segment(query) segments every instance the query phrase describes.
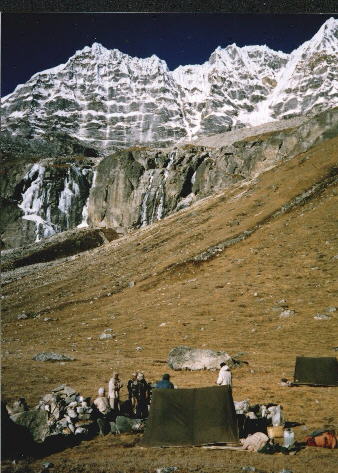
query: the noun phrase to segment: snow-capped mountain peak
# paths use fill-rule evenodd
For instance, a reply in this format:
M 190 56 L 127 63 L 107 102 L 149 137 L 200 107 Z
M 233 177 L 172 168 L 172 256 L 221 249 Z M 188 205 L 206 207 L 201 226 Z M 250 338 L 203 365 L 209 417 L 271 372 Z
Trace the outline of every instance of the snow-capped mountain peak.
M 338 36 L 337 27 L 338 21 L 333 18 L 326 21 L 315 35 L 309 42 L 312 46 L 318 50 L 323 49 L 330 50 L 330 52 L 335 53 L 337 52 L 337 42 Z
M 13 93 L 2 99 L 2 127 L 14 134 L 30 137 L 64 133 L 98 147 L 107 153 L 114 146 L 125 146 L 148 143 L 164 146 L 172 144 L 183 138 L 226 131 L 232 128 L 258 124 L 328 108 L 338 104 L 337 91 L 335 87 L 338 35 L 338 21 L 332 18 L 323 24 L 314 37 L 289 54 L 273 50 L 264 45 L 238 47 L 235 43 L 224 47 L 217 47 L 204 64 L 181 66 L 170 72 L 166 62 L 154 55 L 147 58 L 132 57 L 116 49 L 110 50 L 96 42 L 79 50 L 65 63 L 33 75 L 27 83 L 18 86 Z

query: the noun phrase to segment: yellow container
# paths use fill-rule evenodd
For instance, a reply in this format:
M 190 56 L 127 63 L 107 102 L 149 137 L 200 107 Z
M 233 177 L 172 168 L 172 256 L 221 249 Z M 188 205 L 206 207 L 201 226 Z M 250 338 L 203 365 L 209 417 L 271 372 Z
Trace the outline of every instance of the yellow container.
M 284 430 L 283 426 L 269 426 L 271 427 L 267 427 L 267 430 L 269 438 L 273 439 L 274 438 L 282 438 L 284 434 Z

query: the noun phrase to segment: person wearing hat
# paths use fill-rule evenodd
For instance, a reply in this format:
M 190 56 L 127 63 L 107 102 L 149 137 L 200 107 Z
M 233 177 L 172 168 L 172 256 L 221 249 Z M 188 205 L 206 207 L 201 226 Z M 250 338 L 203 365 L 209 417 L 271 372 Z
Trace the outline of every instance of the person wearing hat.
M 109 432 L 108 424 L 113 420 L 112 415 L 112 411 L 110 405 L 109 400 L 106 396 L 104 387 L 100 387 L 98 391 L 98 396 L 93 402 L 95 409 L 96 415 L 96 419 L 99 429 L 100 435 L 104 435 Z
M 173 383 L 170 382 L 170 376 L 169 374 L 165 374 L 162 376 L 162 380 L 157 382 L 155 386 L 156 388 L 163 389 L 174 389 L 174 387 Z
M 222 362 L 220 365 L 220 369 L 219 374 L 217 379 L 216 384 L 221 385 L 227 385 L 231 387 L 232 383 L 232 377 L 229 366 Z
M 94 404 L 100 413 L 104 415 L 108 414 L 111 410 L 108 398 L 106 396 L 104 387 L 100 387 L 98 390 L 98 397 L 94 400 Z

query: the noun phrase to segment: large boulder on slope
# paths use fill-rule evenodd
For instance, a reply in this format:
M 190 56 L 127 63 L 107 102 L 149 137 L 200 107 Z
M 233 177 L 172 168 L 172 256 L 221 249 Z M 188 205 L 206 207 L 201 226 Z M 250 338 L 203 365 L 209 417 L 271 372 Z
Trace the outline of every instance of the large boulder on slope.
M 171 350 L 168 356 L 168 366 L 174 370 L 203 370 L 218 369 L 221 362 L 225 362 L 230 365 L 233 363 L 232 358 L 225 352 L 219 351 L 215 351 L 208 349 L 200 349 L 183 346 L 178 346 Z
M 62 354 L 57 353 L 53 352 L 43 352 L 35 355 L 32 359 L 36 361 L 46 362 L 51 361 L 49 362 L 63 361 L 61 362 L 70 361 L 74 361 L 74 359 Z
M 22 458 L 28 455 L 33 455 L 35 451 L 33 439 L 28 429 L 21 425 L 14 423 L 14 422 L 9 415 L 4 400 L 1 403 L 1 431 L 4 435 L 1 435 L 1 453 L 2 459 L 13 458 Z
M 32 410 L 25 411 L 11 416 L 11 420 L 17 424 L 22 426 L 26 428 L 32 436 L 34 441 L 40 443 L 44 441 L 50 434 L 50 427 L 48 423 L 48 415 L 46 411 L 32 409 Z

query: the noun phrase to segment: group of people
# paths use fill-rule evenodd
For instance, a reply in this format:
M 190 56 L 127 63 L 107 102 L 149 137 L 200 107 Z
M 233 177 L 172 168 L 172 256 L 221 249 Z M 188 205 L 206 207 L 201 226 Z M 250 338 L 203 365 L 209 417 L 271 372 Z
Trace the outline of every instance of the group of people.
M 149 413 L 149 407 L 151 399 L 152 389 L 174 389 L 174 386 L 170 380 L 170 374 L 164 374 L 161 380 L 152 384 L 147 382 L 143 372 L 133 372 L 127 383 L 128 399 L 122 402 L 120 398 L 120 391 L 123 386 L 118 373 L 114 373 L 109 381 L 107 394 L 104 387 L 100 387 L 98 391 L 98 397 L 93 401 L 97 412 L 97 420 L 99 427 L 101 433 L 104 429 L 108 422 L 114 422 L 118 415 L 123 415 L 140 419 L 144 419 L 148 417 Z M 220 364 L 220 369 L 216 384 L 221 385 L 229 385 L 231 388 L 232 378 L 230 369 L 225 362 Z
M 97 411 L 99 427 L 104 421 L 112 422 L 115 420 L 117 415 L 124 415 L 141 419 L 148 417 L 152 390 L 153 388 L 162 389 L 173 389 L 174 385 L 170 381 L 170 374 L 164 374 L 161 381 L 152 384 L 147 382 L 142 372 L 133 372 L 127 383 L 128 399 L 122 402 L 120 398 L 120 391 L 123 386 L 118 373 L 114 373 L 108 384 L 108 390 L 107 394 L 104 387 L 100 387 L 98 391 L 98 397 L 93 401 Z

